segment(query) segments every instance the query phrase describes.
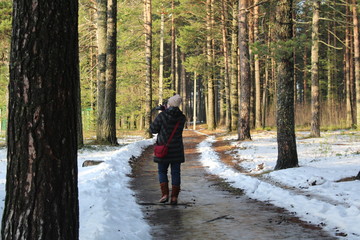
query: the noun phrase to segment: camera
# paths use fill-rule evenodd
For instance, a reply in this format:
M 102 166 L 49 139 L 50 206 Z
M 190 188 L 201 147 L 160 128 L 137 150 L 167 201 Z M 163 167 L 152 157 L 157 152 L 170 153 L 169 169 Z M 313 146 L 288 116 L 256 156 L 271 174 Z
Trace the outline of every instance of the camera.
M 163 111 L 166 110 L 167 106 L 167 101 L 164 101 L 163 103 L 155 108 L 155 110 Z
M 163 111 L 167 108 L 163 105 L 160 105 L 156 107 L 155 110 L 158 110 Z

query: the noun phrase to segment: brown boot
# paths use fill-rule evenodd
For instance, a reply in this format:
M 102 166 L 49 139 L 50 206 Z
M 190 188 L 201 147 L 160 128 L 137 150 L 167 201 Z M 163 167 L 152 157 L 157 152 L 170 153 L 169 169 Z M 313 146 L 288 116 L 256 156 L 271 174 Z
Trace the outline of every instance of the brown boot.
M 177 205 L 178 196 L 180 191 L 180 186 L 172 185 L 171 201 L 170 204 L 173 205 Z
M 168 202 L 169 198 L 169 191 L 168 182 L 162 182 L 164 183 L 160 183 L 161 191 L 162 192 L 162 196 L 159 201 L 159 203 L 164 203 Z

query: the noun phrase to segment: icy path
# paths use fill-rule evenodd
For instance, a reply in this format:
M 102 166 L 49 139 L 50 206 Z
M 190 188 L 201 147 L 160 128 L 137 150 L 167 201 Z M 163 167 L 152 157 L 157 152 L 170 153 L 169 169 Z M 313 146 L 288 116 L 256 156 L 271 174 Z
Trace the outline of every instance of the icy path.
M 353 224 L 359 221 L 359 209 L 355 206 L 346 207 L 345 205 L 333 204 L 331 200 L 327 201 L 323 201 L 316 199 L 312 199 L 305 195 L 298 195 L 293 191 L 289 191 L 290 187 L 285 189 L 266 182 L 262 181 L 257 178 L 245 175 L 221 162 L 217 153 L 213 150 L 212 145 L 216 140 L 214 136 L 208 136 L 205 141 L 201 142 L 198 147 L 198 150 L 201 154 L 201 162 L 211 174 L 214 174 L 224 179 L 231 184 L 232 187 L 243 189 L 247 196 L 261 201 L 268 202 L 276 206 L 283 207 L 290 212 L 294 213 L 303 220 L 315 225 L 321 226 L 335 236 L 338 233 L 347 234 L 347 239 L 360 239 L 360 230 L 358 224 Z
M 137 161 L 132 186 L 136 193 L 138 204 L 142 205 L 142 210 L 151 229 L 151 235 L 155 240 L 170 239 L 205 239 L 209 240 L 228 239 L 246 240 L 251 239 L 302 239 L 306 240 L 335 239 L 324 232 L 321 228 L 307 224 L 298 220 L 294 215 L 268 204 L 251 199 L 244 195 L 238 190 L 229 188 L 215 176 L 209 175 L 199 161 L 202 155 L 212 158 L 213 154 L 207 155 L 213 149 L 198 149 L 201 145 L 207 142 L 206 138 L 192 131 L 184 131 L 184 138 L 186 157 L 186 161 L 182 166 L 182 189 L 180 193 L 178 206 L 165 205 L 157 203 L 160 194 L 156 164 L 152 162 L 152 148 L 147 149 Z

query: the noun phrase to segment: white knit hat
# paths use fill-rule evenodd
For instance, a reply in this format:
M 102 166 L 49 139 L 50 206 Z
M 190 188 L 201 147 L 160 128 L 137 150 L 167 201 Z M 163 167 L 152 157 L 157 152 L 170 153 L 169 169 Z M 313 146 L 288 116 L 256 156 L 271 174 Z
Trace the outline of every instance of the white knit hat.
M 182 99 L 180 95 L 178 94 L 175 95 L 169 98 L 167 103 L 169 107 L 179 107 L 182 101 Z

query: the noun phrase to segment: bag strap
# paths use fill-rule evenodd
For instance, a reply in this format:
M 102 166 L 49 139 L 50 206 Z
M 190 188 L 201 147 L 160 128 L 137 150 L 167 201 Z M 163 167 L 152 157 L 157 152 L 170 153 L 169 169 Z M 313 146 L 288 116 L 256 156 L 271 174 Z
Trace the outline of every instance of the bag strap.
M 175 126 L 166 144 L 167 145 L 170 143 L 178 127 L 180 123 L 180 121 L 178 121 Z

